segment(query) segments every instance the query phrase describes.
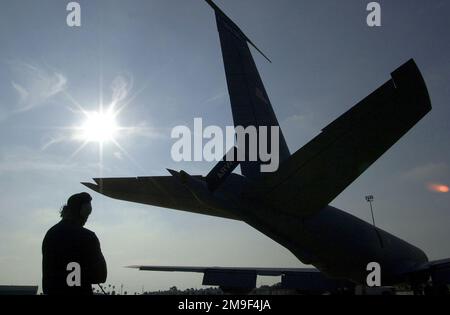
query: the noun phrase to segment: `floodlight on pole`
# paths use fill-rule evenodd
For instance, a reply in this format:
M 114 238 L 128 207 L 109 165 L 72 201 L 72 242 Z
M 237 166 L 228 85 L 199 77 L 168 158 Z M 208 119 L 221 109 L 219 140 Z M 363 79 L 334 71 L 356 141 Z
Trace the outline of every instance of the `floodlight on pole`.
M 365 197 L 366 201 L 370 204 L 371 215 L 372 215 L 373 226 L 376 227 L 373 211 L 372 202 L 374 201 L 374 197 L 373 195 L 369 195 Z
M 383 242 L 380 234 L 377 228 L 376 227 L 375 219 L 374 216 L 372 203 L 374 202 L 374 197 L 373 195 L 369 195 L 365 197 L 366 200 L 370 205 L 371 214 L 372 218 L 373 226 L 379 240 L 381 246 L 383 249 Z

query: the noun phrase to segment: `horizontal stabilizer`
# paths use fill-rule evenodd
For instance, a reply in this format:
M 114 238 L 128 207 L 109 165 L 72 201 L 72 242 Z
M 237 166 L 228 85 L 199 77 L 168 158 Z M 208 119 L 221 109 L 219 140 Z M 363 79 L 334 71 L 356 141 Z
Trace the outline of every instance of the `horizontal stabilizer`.
M 173 209 L 201 214 L 237 220 L 241 220 L 227 211 L 211 207 L 203 202 L 199 201 L 199 192 L 202 192 L 200 183 L 204 181 L 202 176 L 191 176 L 183 172 L 170 171 L 172 176 L 137 177 L 133 178 L 100 178 L 94 179 L 95 183 L 81 183 L 85 186 L 101 194 L 115 199 Z M 205 192 L 209 192 L 207 188 L 205 183 Z
M 284 163 L 280 167 L 278 172 L 264 175 L 260 182 L 248 193 L 250 198 L 254 198 L 279 210 L 300 215 L 309 215 L 322 209 L 331 202 L 427 114 L 432 108 L 426 85 L 419 70 L 414 61 L 411 60 L 392 73 L 392 79 L 387 82 L 374 92 L 324 129 L 321 134 L 295 153 Z

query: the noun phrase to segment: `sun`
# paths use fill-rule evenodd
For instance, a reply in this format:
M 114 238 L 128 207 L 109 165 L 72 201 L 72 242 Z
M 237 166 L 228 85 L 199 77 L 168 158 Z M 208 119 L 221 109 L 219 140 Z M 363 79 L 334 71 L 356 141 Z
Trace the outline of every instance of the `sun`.
M 65 90 L 64 94 L 72 106 L 67 107 L 69 111 L 81 116 L 81 120 L 75 125 L 63 127 L 54 127 L 61 130 L 61 135 L 45 144 L 44 149 L 56 143 L 68 140 L 79 143 L 79 145 L 67 160 L 70 161 L 76 157 L 85 148 L 89 146 L 98 147 L 98 164 L 101 178 L 102 176 L 104 158 L 106 150 L 112 152 L 113 156 L 121 160 L 124 156 L 140 169 L 144 168 L 130 155 L 120 142 L 134 135 L 138 135 L 142 132 L 147 133 L 146 127 L 138 126 L 124 126 L 119 124 L 119 117 L 123 112 L 144 89 L 144 87 L 134 94 L 128 97 L 129 87 L 129 83 L 124 83 L 117 87 L 113 86 L 113 93 L 109 105 L 103 102 L 104 96 L 100 89 L 96 107 L 89 110 Z M 103 82 L 102 74 L 99 81 Z
M 94 142 L 102 144 L 108 142 L 113 142 L 118 133 L 120 128 L 116 120 L 117 113 L 110 109 L 106 111 L 101 110 L 92 112 L 85 112 L 86 120 L 83 125 L 79 128 L 80 132 L 79 136 L 83 141 L 88 142 Z
M 72 159 L 88 145 L 93 143 L 98 145 L 99 153 L 99 166 L 102 167 L 105 147 L 105 144 L 110 143 L 129 159 L 136 164 L 134 160 L 119 142 L 119 139 L 130 135 L 133 131 L 142 129 L 135 127 L 124 127 L 119 125 L 117 118 L 123 109 L 123 106 L 117 109 L 117 103 L 112 102 L 106 110 L 101 102 L 98 109 L 99 110 L 88 111 L 77 104 L 84 117 L 84 121 L 76 127 L 72 127 L 66 128 L 73 131 L 71 139 L 82 143 L 69 158 Z

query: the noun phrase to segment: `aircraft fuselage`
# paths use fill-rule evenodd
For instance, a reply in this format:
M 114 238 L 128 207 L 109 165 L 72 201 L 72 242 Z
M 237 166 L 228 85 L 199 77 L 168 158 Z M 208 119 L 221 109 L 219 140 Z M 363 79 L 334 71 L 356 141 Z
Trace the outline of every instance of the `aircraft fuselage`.
M 405 275 L 409 272 L 428 262 L 426 254 L 420 249 L 395 236 L 372 225 L 348 213 L 333 207 L 328 206 L 312 216 L 304 218 L 272 211 L 262 207 L 248 208 L 249 215 L 245 217 L 245 222 L 271 238 L 291 251 L 303 263 L 313 265 L 330 278 L 350 280 L 358 284 L 365 284 L 368 273 L 367 266 L 371 261 L 380 264 L 383 285 L 389 285 L 406 281 Z
M 381 268 L 383 286 L 411 280 L 404 277 L 409 271 L 414 270 L 428 262 L 426 254 L 420 249 L 413 245 L 346 212 L 331 206 L 326 207 L 312 215 L 304 216 L 300 208 L 297 216 L 286 212 L 281 209 L 274 209 L 258 202 L 258 198 L 252 199 L 241 195 L 242 188 L 249 184 L 242 176 L 234 175 L 222 189 L 215 193 L 215 203 L 208 203 L 214 208 L 220 208 L 224 211 L 229 212 L 289 250 L 303 263 L 313 265 L 330 278 L 350 280 L 358 284 L 365 284 L 368 273 L 367 266 L 370 262 L 377 262 Z

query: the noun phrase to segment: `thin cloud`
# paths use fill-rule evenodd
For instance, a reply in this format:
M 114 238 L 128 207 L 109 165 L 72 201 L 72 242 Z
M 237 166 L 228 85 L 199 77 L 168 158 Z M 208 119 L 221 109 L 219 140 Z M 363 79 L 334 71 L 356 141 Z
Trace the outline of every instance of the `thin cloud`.
M 121 135 L 125 138 L 131 136 L 135 136 L 152 139 L 169 139 L 170 137 L 170 131 L 168 128 L 167 130 L 159 129 L 152 127 L 150 127 L 146 122 L 142 122 L 138 124 L 138 125 L 130 127 L 124 127 L 121 131 Z
M 285 123 L 289 123 L 302 124 L 307 123 L 311 120 L 312 116 L 311 118 L 312 115 L 293 115 L 286 118 Z
M 54 159 L 49 161 L 48 156 L 38 155 L 30 150 L 25 153 L 25 150 L 23 153 L 13 152 L 0 155 L 0 174 L 15 172 L 43 171 L 60 171 L 73 168 L 73 165 L 68 165 Z
M 412 181 L 423 181 L 432 180 L 437 178 L 441 178 L 444 175 L 448 175 L 449 171 L 449 166 L 445 163 L 429 163 L 431 164 L 422 165 L 414 168 L 406 172 L 401 176 L 403 180 Z
M 19 96 L 19 103 L 21 104 L 26 103 L 27 100 L 29 96 L 29 94 L 27 90 L 25 88 L 18 84 L 13 81 L 12 84 L 13 87 L 18 94 Z
M 50 99 L 64 91 L 67 85 L 67 79 L 63 74 L 51 70 L 47 70 L 42 67 L 22 62 L 13 62 L 11 65 L 11 71 L 13 75 L 11 82 L 12 87 L 16 93 L 18 98 L 17 105 L 14 111 L 16 113 L 21 113 L 26 112 L 40 106 L 46 105 Z
M 314 114 L 310 112 L 303 114 L 294 114 L 285 118 L 281 121 L 281 125 L 285 131 L 287 136 L 290 132 L 294 133 L 298 133 L 299 129 L 303 132 L 308 132 L 312 131 L 316 129 L 313 125 L 314 119 Z M 308 133 L 308 137 L 312 135 Z
M 122 152 L 118 151 L 115 151 L 117 152 L 113 152 L 115 153 L 113 154 L 115 158 L 119 160 L 123 160 L 123 156 Z
M 123 76 L 119 75 L 113 81 L 111 85 L 112 95 L 112 104 L 114 105 L 119 103 L 125 100 L 128 96 L 133 87 L 133 78 L 129 75 L 127 79 Z
M 46 142 L 42 145 L 41 150 L 41 151 L 45 151 L 49 148 L 54 145 L 65 141 L 67 137 L 61 136 L 57 137 L 53 137 L 51 138 Z
M 223 90 L 210 97 L 203 102 L 204 104 L 208 104 L 216 101 L 221 100 L 227 96 L 227 92 Z
M 94 163 L 83 163 L 69 162 L 65 157 L 48 154 L 39 150 L 34 150 L 24 147 L 14 147 L 0 153 L 0 175 L 9 173 L 50 172 L 68 171 L 85 172 L 92 172 L 99 169 L 100 166 Z M 102 167 L 105 171 L 106 167 L 102 166 Z

